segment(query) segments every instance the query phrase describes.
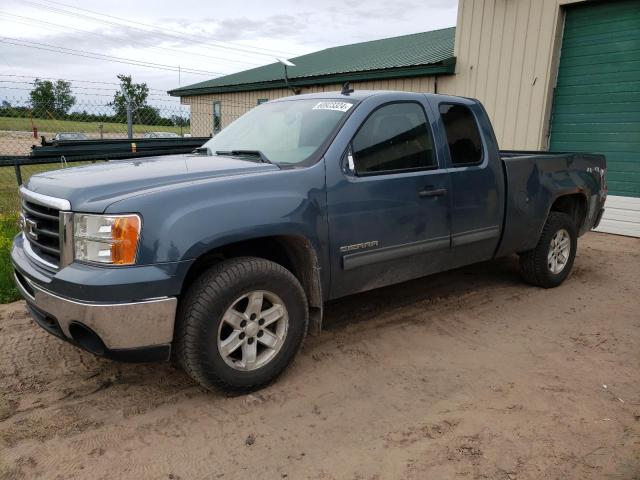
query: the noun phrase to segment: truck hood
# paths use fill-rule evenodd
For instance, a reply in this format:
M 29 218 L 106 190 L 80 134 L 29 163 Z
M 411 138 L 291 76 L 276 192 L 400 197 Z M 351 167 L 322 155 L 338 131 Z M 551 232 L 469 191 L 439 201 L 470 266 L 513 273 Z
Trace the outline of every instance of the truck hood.
M 254 174 L 279 169 L 275 165 L 240 159 L 221 156 L 208 156 L 185 154 L 143 158 L 139 159 L 113 161 L 39 173 L 31 177 L 26 186 L 28 190 L 42 194 L 69 200 L 74 211 L 102 212 L 112 203 L 149 190 L 184 183 L 186 187 L 191 182 L 204 179 Z

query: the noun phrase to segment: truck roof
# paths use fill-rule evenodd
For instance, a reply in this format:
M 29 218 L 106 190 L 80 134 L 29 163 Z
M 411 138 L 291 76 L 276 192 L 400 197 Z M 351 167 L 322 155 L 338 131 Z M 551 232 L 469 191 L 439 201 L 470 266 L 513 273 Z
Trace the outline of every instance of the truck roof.
M 360 90 L 356 89 L 347 95 L 343 94 L 339 91 L 312 93 L 297 95 L 293 95 L 272 100 L 269 102 L 304 99 L 326 99 L 345 100 L 350 99 L 360 101 L 372 96 L 389 95 L 400 95 L 406 98 L 413 96 L 417 97 L 426 95 L 432 97 L 438 97 L 443 99 L 452 98 L 452 96 L 432 93 L 427 93 L 386 90 Z M 474 100 L 464 97 L 456 97 L 454 98 L 469 100 Z

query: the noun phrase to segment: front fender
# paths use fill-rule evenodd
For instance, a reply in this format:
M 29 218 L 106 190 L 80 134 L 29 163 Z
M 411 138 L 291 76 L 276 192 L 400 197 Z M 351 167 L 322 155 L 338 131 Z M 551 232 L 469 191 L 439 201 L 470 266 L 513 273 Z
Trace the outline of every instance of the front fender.
M 143 219 L 142 233 L 138 255 L 138 264 L 149 264 L 192 260 L 215 248 L 238 241 L 273 235 L 297 235 L 308 239 L 317 251 L 321 263 L 327 252 L 328 233 L 326 215 L 324 162 L 306 168 L 282 170 L 197 181 L 153 192 L 148 192 L 113 203 L 107 208 L 106 213 L 135 212 L 140 213 Z

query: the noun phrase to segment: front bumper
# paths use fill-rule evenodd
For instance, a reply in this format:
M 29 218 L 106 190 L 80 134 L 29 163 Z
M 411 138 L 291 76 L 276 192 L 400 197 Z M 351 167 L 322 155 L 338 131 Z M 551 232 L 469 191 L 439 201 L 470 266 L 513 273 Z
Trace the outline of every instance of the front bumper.
M 40 287 L 16 271 L 15 278 L 17 287 L 24 298 L 31 313 L 38 324 L 50 333 L 98 355 L 118 360 L 129 361 L 149 361 L 168 360 L 174 325 L 177 302 L 176 297 L 169 297 L 129 303 L 86 303 L 58 296 Z
M 21 233 L 15 238 L 11 254 L 17 288 L 26 301 L 31 314 L 39 325 L 50 333 L 97 355 L 124 361 L 150 361 L 165 360 L 169 358 L 177 305 L 178 283 L 188 265 L 180 263 L 169 265 L 154 265 L 131 268 L 112 269 L 72 264 L 55 273 L 46 271 L 29 259 L 24 250 L 24 239 Z

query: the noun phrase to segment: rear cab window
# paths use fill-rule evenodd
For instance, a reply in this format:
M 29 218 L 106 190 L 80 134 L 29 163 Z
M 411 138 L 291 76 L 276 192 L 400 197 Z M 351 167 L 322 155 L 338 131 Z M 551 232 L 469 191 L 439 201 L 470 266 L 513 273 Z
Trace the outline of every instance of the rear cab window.
M 443 103 L 439 105 L 439 110 L 444 126 L 452 164 L 455 167 L 459 167 L 475 165 L 482 163 L 483 157 L 483 147 L 481 137 L 475 117 L 469 108 L 463 105 Z

